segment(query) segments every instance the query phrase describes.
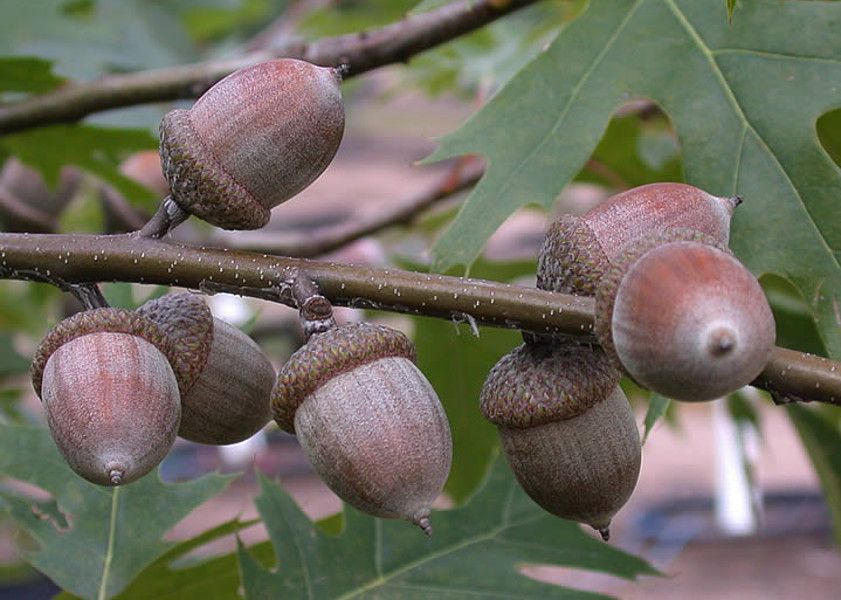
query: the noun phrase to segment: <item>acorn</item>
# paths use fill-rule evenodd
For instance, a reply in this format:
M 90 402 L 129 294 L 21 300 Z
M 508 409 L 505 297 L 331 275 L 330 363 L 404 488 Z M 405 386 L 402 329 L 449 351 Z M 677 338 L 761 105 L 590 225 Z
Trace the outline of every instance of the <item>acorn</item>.
M 160 126 L 160 151 L 162 167 L 174 201 L 181 209 L 225 229 L 257 229 L 268 223 L 270 209 L 295 195 L 314 181 L 324 170 L 336 154 L 344 129 L 344 111 L 341 97 L 339 69 L 320 67 L 300 60 L 279 59 L 240 69 L 215 84 L 188 110 L 177 109 L 165 114 Z
M 295 352 L 279 373 L 272 398 L 275 420 L 283 430 L 296 434 L 317 473 L 340 498 L 360 510 L 378 517 L 406 519 L 417 525 L 427 534 L 431 534 L 430 507 L 446 482 L 451 465 L 452 445 L 448 421 L 435 391 L 414 363 L 414 346 L 404 334 L 387 327 L 371 324 L 346 324 L 313 334 L 305 345 Z
M 606 274 L 597 292 L 595 331 L 603 347 L 638 383 L 667 397 L 689 401 L 711 400 L 734 392 L 757 377 L 770 359 L 775 339 L 775 322 L 767 300 L 757 280 L 724 246 L 707 235 L 679 228 L 632 245 Z
M 75 472 L 93 483 L 106 486 L 125 484 L 140 478 L 161 462 L 174 443 L 180 420 L 180 395 L 173 343 L 155 323 L 130 311 L 111 308 L 100 308 L 76 314 L 55 326 L 42 341 L 33 360 L 32 379 L 35 391 L 43 401 L 51 434 L 64 458 Z
M 256 343 L 239 329 L 213 316 L 204 299 L 198 294 L 182 293 L 167 295 L 144 304 L 136 312 L 156 323 L 174 341 L 175 353 L 184 373 L 181 420 L 178 435 L 191 441 L 206 444 L 223 445 L 235 443 L 249 438 L 265 426 L 271 419 L 270 398 L 275 379 L 275 371 L 268 359 Z
M 611 519 L 627 501 L 635 487 L 641 467 L 641 443 L 637 427 L 628 402 L 618 385 L 620 375 L 600 348 L 577 344 L 523 344 L 504 357 L 494 366 L 484 384 L 480 397 L 482 414 L 497 426 L 506 459 L 522 487 L 537 504 L 554 515 L 592 526 L 607 541 Z
M 0 210 L 5 230 L 11 232 L 53 232 L 57 226 L 59 217 L 78 189 L 81 179 L 81 175 L 78 169 L 66 167 L 61 170 L 58 185 L 54 190 L 49 187 L 39 172 L 25 165 L 16 158 L 9 158 L 0 171 Z
M 706 234 L 726 246 L 729 240 L 730 221 L 735 208 L 742 200 L 738 197 L 717 197 L 690 185 L 678 183 L 655 183 L 634 188 L 613 196 L 580 217 L 567 214 L 560 217 L 551 224 L 538 256 L 537 285 L 539 289 L 584 296 L 595 296 L 598 285 L 605 272 L 621 255 L 624 248 L 634 241 L 652 236 L 672 228 L 690 228 Z

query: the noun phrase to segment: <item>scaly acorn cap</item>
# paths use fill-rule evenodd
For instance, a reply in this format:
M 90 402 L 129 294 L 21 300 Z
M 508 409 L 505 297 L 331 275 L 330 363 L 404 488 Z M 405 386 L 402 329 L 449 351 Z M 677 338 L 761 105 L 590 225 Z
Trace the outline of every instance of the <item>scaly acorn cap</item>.
M 36 351 L 31 367 L 32 381 L 36 393 L 40 398 L 44 370 L 51 355 L 64 344 L 76 338 L 93 333 L 103 332 L 122 333 L 140 337 L 150 343 L 162 353 L 169 363 L 179 383 L 179 391 L 183 394 L 182 384 L 188 379 L 184 364 L 178 357 L 178 352 L 173 342 L 155 322 L 128 310 L 108 307 L 84 311 L 65 319 L 52 328 L 44 338 Z
M 729 240 L 730 223 L 734 209 L 742 200 L 738 197 L 717 197 L 691 185 L 676 183 L 655 183 L 637 187 L 612 196 L 580 217 L 564 214 L 551 224 L 539 253 L 537 288 L 583 296 L 594 296 L 600 281 L 609 267 L 620 259 L 625 248 L 639 240 L 647 239 L 674 228 L 689 228 L 706 234 L 726 246 Z
M 271 418 L 270 399 L 275 377 L 274 368 L 257 344 L 248 336 L 237 328 L 213 316 L 204 299 L 197 293 L 170 294 L 148 302 L 139 308 L 138 312 L 156 322 L 174 342 L 178 360 L 184 363 L 188 379 L 182 399 L 182 416 L 178 436 L 199 443 L 221 445 L 235 443 L 247 439 L 261 429 Z
M 331 162 L 337 150 L 344 131 L 344 115 L 338 71 L 293 59 L 278 59 L 239 69 L 215 84 L 188 110 L 176 109 L 166 114 L 160 125 L 160 150 L 162 167 L 174 201 L 185 211 L 225 229 L 257 229 L 268 223 L 271 208 L 292 197 L 313 182 Z
M 507 461 L 524 490 L 540 507 L 557 516 L 590 525 L 608 540 L 610 521 L 631 495 L 637 481 L 641 464 L 641 444 L 636 424 L 628 402 L 618 385 L 619 375 L 599 348 L 574 344 L 553 346 L 525 344 L 501 359 L 489 374 L 481 393 L 481 409 L 486 418 L 496 423 Z
M 486 419 L 495 424 L 511 428 L 527 428 L 576 417 L 607 397 L 620 380 L 620 373 L 605 357 L 601 349 L 569 343 L 560 345 L 538 344 L 523 344 L 500 359 L 492 369 L 484 384 L 481 394 L 481 410 Z M 552 376 L 561 366 L 564 370 L 563 376 Z
M 553 221 L 548 230 L 538 254 L 537 281 L 536 288 L 543 290 L 552 291 L 580 296 L 595 296 L 598 285 L 610 263 L 597 238 L 584 219 L 575 215 L 565 214 Z
M 148 301 L 137 309 L 136 313 L 153 321 L 172 340 L 175 351 L 175 358 L 179 363 L 182 380 L 180 384 L 185 396 L 193 387 L 204 369 L 212 347 L 214 318 L 206 302 L 200 295 L 191 293 L 168 294 L 160 298 Z
M 595 332 L 607 354 L 641 385 L 674 399 L 692 401 L 710 400 L 729 394 L 752 381 L 767 364 L 775 341 L 774 319 L 762 289 L 755 277 L 719 242 L 701 233 L 688 230 L 674 230 L 630 246 L 603 280 L 596 297 Z
M 350 371 L 359 366 L 387 357 L 403 357 L 414 362 L 416 357 L 414 345 L 404 334 L 389 327 L 367 323 L 342 325 L 312 336 L 307 343 L 294 353 L 280 371 L 272 395 L 272 405 L 274 418 L 281 429 L 295 435 L 295 412 L 304 400 L 317 388 L 339 374 Z

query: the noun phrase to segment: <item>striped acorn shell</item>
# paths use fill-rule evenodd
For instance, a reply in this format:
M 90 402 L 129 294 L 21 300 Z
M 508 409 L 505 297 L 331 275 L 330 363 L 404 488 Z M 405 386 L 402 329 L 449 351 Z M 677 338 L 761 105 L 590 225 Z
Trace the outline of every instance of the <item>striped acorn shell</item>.
M 430 507 L 443 488 L 451 467 L 452 441 L 446 415 L 433 388 L 414 364 L 414 346 L 402 333 L 386 327 L 369 324 L 353 324 L 340 326 L 312 336 L 305 346 L 298 350 L 280 372 L 273 394 L 274 417 L 282 429 L 296 433 L 316 472 L 340 498 L 360 510 L 379 517 L 407 519 L 427 533 L 431 533 Z
M 174 443 L 180 419 L 180 399 L 177 378 L 167 357 L 174 355 L 171 342 L 154 323 L 129 311 L 110 308 L 102 308 L 77 314 L 59 323 L 43 340 L 33 362 L 33 385 L 43 401 L 51 434 L 64 458 L 75 472 L 92 482 L 102 485 L 126 484 L 148 473 L 164 458 Z
M 267 357 L 253 340 L 237 328 L 213 316 L 203 297 L 197 294 L 183 293 L 169 295 L 147 302 L 137 312 L 156 322 L 174 342 L 178 361 L 183 363 L 187 379 L 184 386 L 186 390 L 182 397 L 182 415 L 179 436 L 198 443 L 221 445 L 235 443 L 249 438 L 266 425 L 271 418 L 270 401 L 275 372 Z
M 497 425 L 504 453 L 511 468 L 526 493 L 540 506 L 554 515 L 590 525 L 608 539 L 610 520 L 628 500 L 637 482 L 641 464 L 641 443 L 630 405 L 618 385 L 619 375 L 599 348 L 574 344 L 548 346 L 525 343 L 501 359 L 489 374 L 481 393 L 481 409 L 486 418 Z

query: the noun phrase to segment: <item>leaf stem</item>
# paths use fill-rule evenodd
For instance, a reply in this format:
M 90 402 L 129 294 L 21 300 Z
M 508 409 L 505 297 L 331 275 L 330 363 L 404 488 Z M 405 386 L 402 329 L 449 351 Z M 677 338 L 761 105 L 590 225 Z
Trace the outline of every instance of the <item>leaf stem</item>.
M 99 591 L 97 596 L 98 600 L 107 600 L 108 596 L 107 587 L 108 589 L 108 581 L 114 550 L 114 542 L 116 531 L 118 502 L 120 491 L 119 486 L 112 488 L 112 498 L 109 524 L 108 541 L 106 552 L 104 560 L 102 576 Z

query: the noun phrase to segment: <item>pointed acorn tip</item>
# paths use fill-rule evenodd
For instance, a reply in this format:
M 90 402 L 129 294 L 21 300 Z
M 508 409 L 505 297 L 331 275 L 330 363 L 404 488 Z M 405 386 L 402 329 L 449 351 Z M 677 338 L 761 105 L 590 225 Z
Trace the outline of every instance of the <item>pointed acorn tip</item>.
M 416 525 L 422 530 L 425 535 L 430 536 L 432 535 L 432 528 L 430 518 L 430 513 L 429 509 L 424 509 L 420 511 L 413 517 L 412 522 Z
M 610 531 L 608 527 L 598 529 L 598 533 L 602 536 L 603 541 L 608 542 L 610 538 Z
M 335 66 L 334 72 L 338 79 L 340 83 L 350 74 L 351 68 L 350 64 L 346 63 L 342 63 L 336 67 Z
M 121 484 L 123 479 L 124 475 L 123 471 L 118 469 L 111 469 L 109 472 L 109 477 L 111 484 L 116 486 Z
M 731 329 L 724 327 L 720 327 L 711 332 L 707 341 L 707 347 L 710 355 L 717 357 L 721 357 L 726 355 L 732 351 L 735 347 L 737 342 L 735 333 Z

